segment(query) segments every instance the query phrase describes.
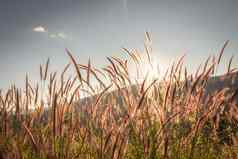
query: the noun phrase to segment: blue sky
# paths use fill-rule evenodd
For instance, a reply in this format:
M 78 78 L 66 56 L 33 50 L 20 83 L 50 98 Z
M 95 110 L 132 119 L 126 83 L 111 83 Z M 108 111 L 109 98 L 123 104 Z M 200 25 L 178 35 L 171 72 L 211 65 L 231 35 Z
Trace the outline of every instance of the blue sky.
M 23 83 L 25 74 L 28 73 L 33 80 L 38 78 L 39 64 L 44 63 L 49 56 L 54 69 L 61 69 L 68 61 L 64 48 L 69 48 L 72 52 L 82 63 L 86 63 L 89 56 L 93 64 L 100 67 L 104 65 L 106 61 L 105 57 L 114 55 L 118 56 L 122 55 L 121 47 L 134 48 L 143 48 L 144 31 L 149 31 L 152 36 L 154 53 L 160 62 L 166 65 L 176 58 L 186 53 L 186 57 L 187 65 L 191 70 L 195 68 L 211 54 L 218 53 L 223 44 L 226 40 L 230 40 L 231 42 L 226 50 L 224 60 L 227 61 L 231 55 L 235 55 L 234 64 L 238 64 L 238 0 L 144 0 L 20 0 L 0 0 L 0 71 L 1 75 L 0 88 L 5 88 L 14 82 L 20 87 Z M 225 69 L 225 64 L 222 64 L 221 69 Z

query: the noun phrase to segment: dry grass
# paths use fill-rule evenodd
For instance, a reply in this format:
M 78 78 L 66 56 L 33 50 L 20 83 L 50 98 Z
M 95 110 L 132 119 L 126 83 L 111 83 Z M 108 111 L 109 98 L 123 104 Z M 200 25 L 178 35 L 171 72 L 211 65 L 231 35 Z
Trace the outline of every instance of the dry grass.
M 228 40 L 222 48 L 218 58 L 209 57 L 201 67 L 193 74 L 188 74 L 186 68 L 183 64 L 184 55 L 168 70 L 162 81 L 151 80 L 146 77 L 141 84 L 133 85 L 128 68 L 128 62 L 134 63 L 138 73 L 140 62 L 140 53 L 136 51 L 132 52 L 127 49 L 122 49 L 130 56 L 125 60 L 116 57 L 108 57 L 109 65 L 102 69 L 94 68 L 90 61 L 85 65 L 78 63 L 69 50 L 66 51 L 77 75 L 65 79 L 65 75 L 71 65 L 67 64 L 60 75 L 55 72 L 49 73 L 49 58 L 44 66 L 40 65 L 40 85 L 32 86 L 27 75 L 26 79 L 26 85 L 24 90 L 11 86 L 9 90 L 0 93 L 0 159 L 27 158 L 47 158 L 51 159 L 60 158 L 89 158 L 102 159 L 143 158 L 147 159 L 160 158 L 192 159 L 199 158 L 229 158 L 234 159 L 238 158 L 238 109 L 236 101 L 238 90 L 232 92 L 224 88 L 207 96 L 205 91 L 209 78 L 213 76 L 222 58 L 225 48 L 228 44 Z M 145 51 L 148 63 L 151 63 L 151 36 L 146 32 L 146 40 Z M 230 59 L 227 74 L 232 74 L 235 69 L 231 68 L 232 58 Z M 82 92 L 90 94 L 90 98 L 82 98 Z M 94 86 L 92 81 L 100 87 Z

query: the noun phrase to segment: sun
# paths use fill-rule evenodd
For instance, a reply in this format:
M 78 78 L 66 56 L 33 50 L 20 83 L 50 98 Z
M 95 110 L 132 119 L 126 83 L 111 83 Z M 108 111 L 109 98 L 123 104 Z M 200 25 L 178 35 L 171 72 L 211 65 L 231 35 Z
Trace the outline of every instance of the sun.
M 148 77 L 148 78 L 152 79 L 159 78 L 160 71 L 159 70 L 159 65 L 157 60 L 153 59 L 153 61 L 149 62 L 147 62 L 147 61 L 142 64 L 142 70 L 141 68 L 142 74 L 142 76 L 146 77 L 147 75 Z
M 164 58 L 159 58 L 155 55 L 159 55 L 154 53 L 152 55 L 151 54 L 149 59 L 148 56 L 145 52 L 144 54 L 137 55 L 139 60 L 139 64 L 136 64 L 132 62 L 129 67 L 130 77 L 131 79 L 136 81 L 140 83 L 144 81 L 146 79 L 148 82 L 156 79 L 157 80 L 162 80 L 163 78 L 163 76 L 166 71 L 165 62 Z
M 151 56 L 150 59 L 150 60 L 144 55 L 143 57 L 142 55 L 140 66 L 140 71 L 139 69 L 140 75 L 140 79 L 144 79 L 146 78 L 150 80 L 159 79 L 157 80 L 161 79 L 161 76 L 164 69 L 163 70 L 162 64 L 155 55 Z

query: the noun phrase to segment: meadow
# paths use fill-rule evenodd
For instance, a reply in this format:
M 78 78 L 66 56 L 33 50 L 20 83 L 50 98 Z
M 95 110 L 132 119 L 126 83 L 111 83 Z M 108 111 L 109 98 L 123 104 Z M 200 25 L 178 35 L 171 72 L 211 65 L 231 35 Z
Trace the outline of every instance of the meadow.
M 40 80 L 34 86 L 26 75 L 25 88 L 17 88 L 13 84 L 9 89 L 0 91 L 0 159 L 103 159 L 238 159 L 238 89 L 232 90 L 225 88 L 207 94 L 206 88 L 210 79 L 216 75 L 216 71 L 222 59 L 228 40 L 216 56 L 210 56 L 194 73 L 188 73 L 184 61 L 184 55 L 174 62 L 160 79 L 145 76 L 143 80 L 131 79 L 129 65 L 133 65 L 137 73 L 143 66 L 141 55 L 145 55 L 147 63 L 153 70 L 151 51 L 151 38 L 147 32 L 144 51 L 122 49 L 128 58 L 124 59 L 117 57 L 107 57 L 108 65 L 103 68 L 95 68 L 89 59 L 88 64 L 79 64 L 73 53 L 66 49 L 69 62 L 62 71 L 50 72 L 50 60 L 40 67 Z M 238 74 L 236 68 L 232 68 L 232 57 L 223 75 L 229 77 Z M 72 76 L 67 76 L 70 68 L 75 72 Z M 234 80 L 238 79 L 236 75 Z

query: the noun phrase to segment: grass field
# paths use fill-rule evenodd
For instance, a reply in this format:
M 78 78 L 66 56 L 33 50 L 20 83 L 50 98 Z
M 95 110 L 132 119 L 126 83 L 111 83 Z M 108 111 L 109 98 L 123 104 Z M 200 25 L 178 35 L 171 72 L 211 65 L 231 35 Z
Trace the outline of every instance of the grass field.
M 24 89 L 17 88 L 13 85 L 7 90 L 1 91 L 0 98 L 0 159 L 34 159 L 71 159 L 75 158 L 86 159 L 186 159 L 238 159 L 238 107 L 237 103 L 238 89 L 231 91 L 226 88 L 206 94 L 207 81 L 214 76 L 228 42 L 226 42 L 218 55 L 209 57 L 197 71 L 191 74 L 187 73 L 186 67 L 183 63 L 183 56 L 172 65 L 168 67 L 167 73 L 159 80 L 146 76 L 141 82 L 131 78 L 128 66 L 132 65 L 139 71 L 143 66 L 140 55 L 145 54 L 147 61 L 152 68 L 150 52 L 150 37 L 146 33 L 145 53 L 140 53 L 123 49 L 128 59 L 123 59 L 116 57 L 107 57 L 109 65 L 103 68 L 95 68 L 89 61 L 86 65 L 78 63 L 70 51 L 66 49 L 70 62 L 61 72 L 50 72 L 49 59 L 46 64 L 40 66 L 40 81 L 33 86 L 27 76 Z M 234 74 L 237 69 L 231 68 L 232 58 L 224 75 Z M 73 76 L 66 76 L 70 68 L 75 72 Z M 83 98 L 83 94 L 87 94 L 88 98 Z

